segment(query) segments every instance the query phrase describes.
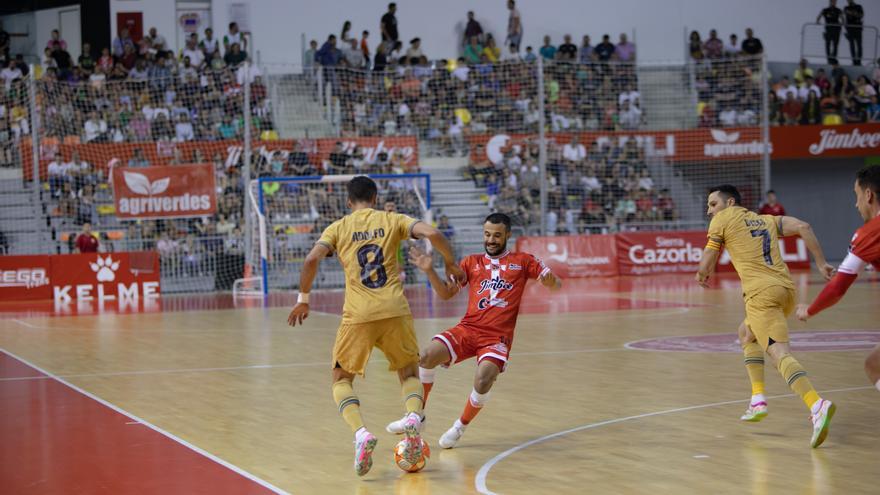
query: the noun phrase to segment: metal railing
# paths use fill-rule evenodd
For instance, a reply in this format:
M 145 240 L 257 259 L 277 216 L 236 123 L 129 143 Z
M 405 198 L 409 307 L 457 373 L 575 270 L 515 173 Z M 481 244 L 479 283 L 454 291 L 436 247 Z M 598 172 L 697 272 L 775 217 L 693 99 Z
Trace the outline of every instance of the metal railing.
M 801 29 L 801 37 L 800 48 L 801 58 L 812 59 L 826 59 L 830 64 L 834 60 L 859 61 L 864 65 L 869 65 L 878 59 L 880 55 L 880 32 L 876 26 L 868 25 L 830 24 L 804 23 Z M 846 43 L 847 46 L 841 47 L 840 43 Z M 857 47 L 861 52 L 857 52 Z

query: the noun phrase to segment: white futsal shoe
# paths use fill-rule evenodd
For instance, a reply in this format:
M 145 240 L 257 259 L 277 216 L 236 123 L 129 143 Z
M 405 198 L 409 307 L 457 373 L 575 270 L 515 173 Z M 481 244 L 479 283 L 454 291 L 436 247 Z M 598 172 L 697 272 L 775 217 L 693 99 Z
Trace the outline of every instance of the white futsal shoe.
M 445 449 L 450 449 L 456 446 L 456 445 L 462 436 L 466 427 L 459 419 L 455 421 L 454 425 L 442 435 L 438 442 L 440 446 Z
M 395 434 L 399 435 L 404 433 L 405 429 L 405 424 L 408 417 L 408 414 L 398 420 L 394 421 L 390 423 L 386 426 L 386 430 L 388 433 Z M 424 432 L 426 420 L 426 416 L 421 416 L 419 426 L 419 433 Z
M 377 438 L 365 430 L 361 434 L 357 436 L 355 442 L 355 447 L 354 468 L 357 475 L 362 476 L 368 473 L 371 468 L 373 463 L 372 459 L 372 455 L 377 443 Z
M 830 401 L 822 399 L 821 398 L 817 405 L 815 412 L 811 414 L 811 418 L 813 425 L 813 433 L 811 441 L 811 448 L 818 448 L 826 439 L 830 425 L 831 420 L 836 411 L 836 406 Z
M 401 454 L 404 459 L 413 466 L 422 460 L 423 450 L 423 443 L 420 435 L 421 425 L 421 419 L 419 413 L 410 412 L 404 422 L 404 437 L 405 447 Z

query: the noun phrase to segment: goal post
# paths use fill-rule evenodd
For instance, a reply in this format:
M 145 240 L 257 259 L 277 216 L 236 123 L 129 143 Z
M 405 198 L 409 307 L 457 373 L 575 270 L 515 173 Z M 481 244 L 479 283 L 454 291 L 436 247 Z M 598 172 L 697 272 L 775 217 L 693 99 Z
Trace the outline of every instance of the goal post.
M 234 294 L 241 296 L 264 297 L 272 290 L 293 290 L 298 284 L 298 275 L 305 257 L 326 227 L 347 213 L 347 190 L 345 186 L 357 174 L 291 177 L 264 177 L 251 181 L 248 191 L 248 200 L 252 202 L 251 243 L 246 262 L 249 274 L 235 282 Z M 430 175 L 422 173 L 408 174 L 363 174 L 377 182 L 379 196 L 377 209 L 390 208 L 432 224 Z M 340 266 L 330 266 L 323 268 L 313 287 L 331 289 L 344 287 L 344 276 Z M 402 262 L 405 282 L 413 282 L 416 278 L 415 271 Z M 398 260 L 405 262 L 402 252 L 397 254 Z

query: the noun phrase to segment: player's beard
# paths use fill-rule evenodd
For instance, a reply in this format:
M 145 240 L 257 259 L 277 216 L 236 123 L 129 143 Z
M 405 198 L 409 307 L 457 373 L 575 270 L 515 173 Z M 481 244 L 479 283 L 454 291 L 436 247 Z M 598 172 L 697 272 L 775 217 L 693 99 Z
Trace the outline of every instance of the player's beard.
M 490 245 L 489 243 L 484 242 L 484 247 L 485 251 L 488 255 L 493 257 L 502 254 L 506 249 L 506 241 L 503 241 L 502 243 L 494 245 Z

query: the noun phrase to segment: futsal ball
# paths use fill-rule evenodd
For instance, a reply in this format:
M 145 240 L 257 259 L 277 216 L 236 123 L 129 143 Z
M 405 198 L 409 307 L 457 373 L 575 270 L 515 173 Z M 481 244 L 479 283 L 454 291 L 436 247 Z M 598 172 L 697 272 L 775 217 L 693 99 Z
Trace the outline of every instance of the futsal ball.
M 403 456 L 406 446 L 406 438 L 397 443 L 394 450 L 394 460 L 398 467 L 404 471 L 412 473 L 418 472 L 425 467 L 426 461 L 430 456 L 430 449 L 428 443 L 423 439 L 421 439 L 422 445 L 422 455 L 418 462 L 414 464 L 409 463 Z

